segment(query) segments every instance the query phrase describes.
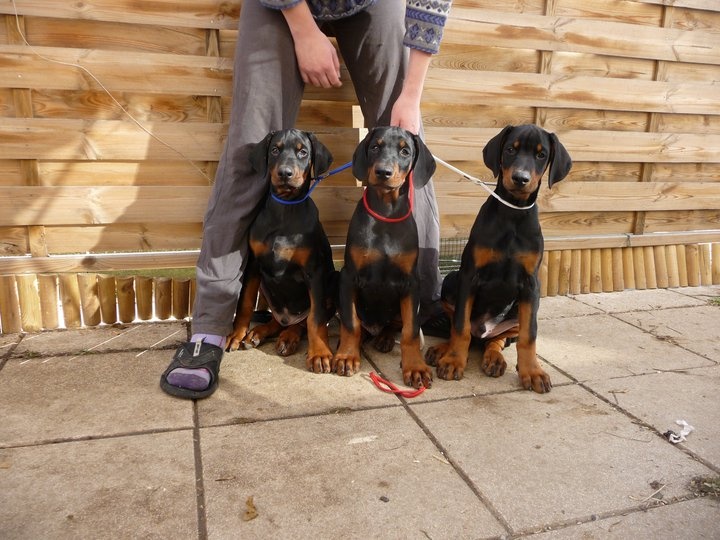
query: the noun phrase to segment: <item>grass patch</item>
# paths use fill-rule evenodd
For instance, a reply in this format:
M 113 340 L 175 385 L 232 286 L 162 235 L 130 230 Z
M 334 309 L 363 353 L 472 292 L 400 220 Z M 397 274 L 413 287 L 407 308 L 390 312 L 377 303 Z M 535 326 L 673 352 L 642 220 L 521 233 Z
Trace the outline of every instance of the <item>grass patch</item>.
M 690 483 L 690 486 L 693 492 L 701 496 L 709 496 L 715 498 L 720 498 L 720 476 L 699 476 L 693 478 Z
M 708 300 L 708 303 L 713 306 L 720 307 L 720 297 L 715 297 Z

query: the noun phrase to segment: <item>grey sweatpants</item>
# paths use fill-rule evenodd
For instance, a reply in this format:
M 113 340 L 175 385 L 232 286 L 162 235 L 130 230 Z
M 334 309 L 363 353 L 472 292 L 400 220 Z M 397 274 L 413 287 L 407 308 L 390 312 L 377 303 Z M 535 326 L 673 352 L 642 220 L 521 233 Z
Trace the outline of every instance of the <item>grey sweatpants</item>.
M 231 331 L 248 250 L 248 229 L 268 188 L 266 180 L 252 171 L 248 160 L 249 144 L 258 142 L 270 131 L 294 127 L 305 87 L 297 66 L 292 37 L 281 12 L 263 7 L 257 0 L 245 0 L 241 11 L 234 66 L 234 88 L 229 130 L 205 216 L 202 246 L 196 269 L 197 283 L 192 325 L 192 332 L 227 336 Z M 367 127 L 389 124 L 393 104 L 401 90 L 409 51 L 403 46 L 405 2 L 380 0 L 363 12 L 341 20 L 323 23 L 323 30 L 336 37 L 341 54 L 352 78 Z M 436 308 L 440 294 L 441 279 L 438 268 L 439 246 L 439 215 L 432 181 L 416 192 L 414 214 L 418 226 L 420 245 L 421 321 Z

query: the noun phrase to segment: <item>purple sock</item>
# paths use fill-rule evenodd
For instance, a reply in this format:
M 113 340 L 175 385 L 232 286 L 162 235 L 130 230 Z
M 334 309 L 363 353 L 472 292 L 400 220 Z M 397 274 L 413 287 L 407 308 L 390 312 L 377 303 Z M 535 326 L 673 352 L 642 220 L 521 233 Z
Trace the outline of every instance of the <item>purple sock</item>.
M 205 368 L 176 368 L 167 375 L 167 380 L 170 385 L 196 391 L 201 391 L 207 389 L 211 381 L 211 376 L 209 371 Z M 225 337 L 208 334 L 194 334 L 190 341 L 194 343 L 200 341 L 223 348 L 225 344 Z

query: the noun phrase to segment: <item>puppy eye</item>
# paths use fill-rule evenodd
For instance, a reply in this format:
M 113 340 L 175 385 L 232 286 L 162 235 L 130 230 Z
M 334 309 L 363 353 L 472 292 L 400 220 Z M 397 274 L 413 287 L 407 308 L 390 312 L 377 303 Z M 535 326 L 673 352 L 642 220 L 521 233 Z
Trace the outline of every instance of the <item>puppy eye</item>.
M 272 147 L 270 151 L 270 154 L 274 156 L 275 156 L 279 155 L 280 151 L 278 147 Z
M 298 158 L 305 158 L 309 155 L 308 154 L 307 150 L 303 149 L 300 149 L 297 153 Z
M 411 155 L 411 154 L 410 150 L 406 147 L 404 147 L 400 149 L 400 155 L 407 157 Z
M 544 160 L 547 156 L 547 154 L 545 151 L 541 150 L 536 155 L 536 159 L 540 160 Z
M 506 148 L 506 153 L 510 155 L 514 155 L 516 152 L 516 151 L 515 147 L 511 146 L 510 146 Z
M 374 144 L 370 146 L 369 150 L 372 152 L 378 152 L 380 148 L 378 144 Z

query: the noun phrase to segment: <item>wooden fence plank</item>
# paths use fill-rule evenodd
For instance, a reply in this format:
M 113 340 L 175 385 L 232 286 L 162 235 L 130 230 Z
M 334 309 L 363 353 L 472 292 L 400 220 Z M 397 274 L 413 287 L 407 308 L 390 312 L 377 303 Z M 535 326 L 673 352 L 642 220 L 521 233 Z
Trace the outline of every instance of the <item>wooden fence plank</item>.
M 664 163 L 720 163 L 720 134 L 684 133 L 653 133 L 626 131 L 584 130 L 568 130 L 558 134 L 561 142 L 571 156 L 574 162 L 588 161 L 593 162 L 628 163 L 641 162 Z M 465 129 L 433 127 L 426 130 L 426 143 L 435 155 L 446 161 L 456 161 L 467 160 L 472 155 L 478 160 L 482 159 L 482 149 L 489 140 L 499 132 L 499 128 L 463 128 Z M 492 181 L 492 173 L 483 166 L 478 177 L 482 180 Z M 446 173 L 448 177 L 452 177 L 452 173 Z M 455 178 L 461 178 L 455 173 Z
M 41 309 L 42 325 L 46 330 L 53 330 L 59 328 L 58 305 L 58 276 L 55 274 L 38 274 L 39 284 L 39 289 Z
M 135 290 L 137 305 L 137 314 L 139 319 L 144 321 L 153 318 L 153 279 L 146 276 L 137 276 L 135 279 Z
M 130 323 L 134 321 L 136 316 L 135 309 L 135 299 L 134 278 L 130 276 L 117 277 L 118 312 L 120 322 L 125 323 Z
M 504 106 L 560 107 L 571 109 L 614 110 L 698 114 L 720 114 L 720 94 L 713 83 L 676 82 L 635 80 L 620 78 L 602 78 L 594 76 L 559 74 L 509 73 L 501 72 L 489 74 L 482 71 L 436 69 L 428 71 L 423 98 L 428 101 L 451 104 L 472 104 Z
M 16 283 L 16 279 L 14 275 L 0 275 L 0 324 L 3 333 L 19 333 L 22 328 L 22 323 L 19 303 Z
M 154 279 L 154 303 L 155 307 L 154 312 L 156 318 L 160 320 L 166 320 L 170 318 L 172 314 L 172 279 L 168 277 L 158 277 Z
M 16 277 L 18 294 L 21 316 L 22 329 L 27 332 L 36 332 L 42 330 L 42 319 L 40 305 L 40 299 L 37 282 L 37 276 L 33 274 L 17 275 Z
M 578 17 L 533 15 L 526 12 L 521 19 L 509 22 L 506 12 L 474 8 L 465 8 L 454 6 L 444 32 L 443 44 L 464 44 L 476 42 L 488 47 L 528 48 L 547 51 L 562 51 L 674 61 L 715 64 L 720 53 L 720 34 L 708 32 L 686 32 L 680 29 L 664 28 Z
M 138 2 L 134 0 L 96 0 L 80 2 L 68 2 L 64 0 L 16 0 L 15 5 L 20 15 L 84 20 L 85 19 L 144 25 L 169 25 L 182 27 L 221 28 L 236 28 L 242 1 L 228 2 L 224 0 L 196 0 L 180 2 L 173 0 L 155 0 L 151 2 Z M 0 4 L 0 13 L 14 14 L 14 5 L 8 0 L 3 0 Z
M 97 275 L 94 273 L 82 273 L 77 275 L 80 295 L 82 319 L 85 326 L 98 326 L 101 322 L 100 302 L 98 291 Z
M 706 183 L 681 183 L 659 182 L 640 183 L 634 182 L 616 182 L 610 191 L 605 185 L 601 188 L 594 182 L 569 182 L 556 185 L 553 189 L 542 191 L 538 199 L 543 211 L 611 211 L 634 210 L 679 210 L 720 209 L 720 184 Z
M 59 279 L 63 318 L 66 328 L 78 328 L 82 325 L 81 310 L 81 299 L 77 276 L 74 274 L 60 274 Z
M 150 153 L 154 161 L 179 160 L 217 161 L 219 157 L 227 130 L 227 124 L 203 122 L 182 123 L 160 122 L 150 122 L 143 124 L 143 129 L 130 121 L 26 118 L 3 118 L 0 128 L 0 141 L 3 145 L 3 157 L 7 159 L 28 159 L 101 161 L 105 160 L 140 161 L 147 159 Z M 357 128 L 328 128 L 324 130 L 315 130 L 315 134 L 336 154 L 351 155 L 357 143 Z M 205 176 L 196 169 L 198 182 L 202 177 L 210 184 L 213 179 Z
M 686 287 L 689 285 L 688 280 L 688 273 L 686 252 L 685 245 L 681 244 L 676 245 L 678 268 L 678 281 L 680 287 Z
M 189 315 L 189 303 L 190 283 L 190 279 L 172 279 L 172 316 L 176 319 L 181 320 Z
M 0 226 L 31 225 L 68 225 L 79 224 L 94 225 L 116 223 L 147 223 L 156 220 L 162 223 L 178 223 L 201 222 L 205 211 L 211 187 L 179 186 L 138 186 L 52 187 L 0 186 Z M 362 193 L 362 187 L 328 187 L 316 190 L 313 196 L 324 220 L 342 219 L 348 221 Z
M 116 279 L 114 275 L 98 274 L 98 294 L 100 305 L 101 321 L 106 324 L 113 324 L 117 322 L 117 308 Z

